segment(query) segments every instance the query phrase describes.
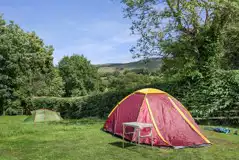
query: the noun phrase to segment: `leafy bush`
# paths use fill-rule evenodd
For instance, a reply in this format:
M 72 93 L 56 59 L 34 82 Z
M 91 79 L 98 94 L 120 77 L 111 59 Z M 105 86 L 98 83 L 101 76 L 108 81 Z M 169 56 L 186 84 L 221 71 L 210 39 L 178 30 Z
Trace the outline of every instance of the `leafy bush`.
M 104 93 L 100 93 L 88 96 L 80 97 L 65 98 L 49 97 L 36 97 L 32 98 L 32 99 L 28 105 L 28 113 L 30 113 L 29 111 L 36 109 L 42 108 L 46 108 L 54 110 L 61 112 L 61 115 L 66 118 L 73 118 L 94 117 L 98 117 L 102 118 L 107 116 L 113 108 L 119 101 L 130 93 L 131 93 L 131 89 L 127 91 L 112 91 Z
M 150 79 L 148 75 L 137 74 L 133 72 L 126 72 L 128 73 L 118 75 L 117 77 L 111 77 L 113 78 L 109 79 L 109 83 L 108 87 L 112 89 L 123 90 L 131 88 L 136 88 L 143 85 L 147 85 L 151 83 L 151 77 Z
M 36 96 L 60 96 L 64 93 L 62 89 L 63 85 L 62 79 L 54 68 L 53 61 L 53 47 L 45 45 L 41 38 L 37 36 L 35 32 L 27 32 L 22 29 L 16 24 L 12 21 L 8 22 L 4 20 L 2 16 L 0 15 L 0 59 L 0 114 L 7 114 L 11 115 L 18 114 L 18 110 L 24 105 L 29 97 Z
M 159 89 L 167 92 L 182 102 L 185 107 L 191 112 L 194 117 L 227 117 L 228 111 L 233 110 L 239 110 L 239 75 L 238 71 L 224 71 L 218 70 L 213 74 L 209 77 L 206 77 L 202 79 L 199 78 L 195 80 L 189 77 L 185 77 L 180 80 L 170 81 L 166 81 L 162 79 L 155 79 L 152 84 L 146 86 L 145 84 L 140 85 L 126 88 L 118 90 L 112 90 L 108 92 L 102 93 L 96 93 L 93 95 L 81 97 L 64 98 L 48 97 L 37 97 L 32 99 L 29 107 L 29 111 L 34 109 L 41 108 L 47 108 L 56 110 L 61 112 L 62 116 L 66 118 L 72 118 L 95 117 L 106 118 L 115 105 L 122 99 L 129 94 L 136 90 L 143 88 L 150 87 Z M 234 124 L 239 121 L 236 119 L 229 120 L 229 118 L 227 119 L 228 124 Z M 239 112 L 237 112 L 232 116 L 237 117 Z M 221 120 L 217 122 L 221 124 L 223 120 Z
M 239 110 L 239 71 L 232 71 L 216 70 L 215 72 L 206 77 L 200 78 L 202 77 L 192 78 L 191 76 L 185 77 L 179 80 L 173 80 L 163 83 L 161 82 L 150 85 L 150 87 L 159 88 L 169 93 L 178 99 L 184 104 L 187 109 L 191 111 L 192 115 L 196 117 L 201 117 L 218 116 L 217 111 Z M 222 115 L 225 116 L 227 115 Z
M 101 89 L 100 87 L 101 83 L 100 78 L 98 74 L 97 69 L 96 67 L 92 65 L 88 59 L 82 55 L 77 55 L 75 54 L 71 56 L 64 56 L 59 63 L 58 66 L 60 73 L 65 84 L 65 96 L 70 97 L 80 96 L 84 96 L 89 94 L 95 91 L 99 91 Z

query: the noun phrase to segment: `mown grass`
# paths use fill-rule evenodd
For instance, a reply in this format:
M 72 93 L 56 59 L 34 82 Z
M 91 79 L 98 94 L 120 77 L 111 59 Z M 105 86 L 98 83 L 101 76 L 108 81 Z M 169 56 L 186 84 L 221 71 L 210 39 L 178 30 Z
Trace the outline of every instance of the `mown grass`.
M 189 148 L 176 150 L 174 149 L 162 149 L 156 147 L 152 149 L 147 146 L 134 146 L 127 143 L 126 148 L 121 148 L 121 139 L 101 131 L 101 128 L 104 122 L 103 120 L 93 119 L 69 120 L 65 120 L 59 123 L 55 123 L 27 124 L 23 123 L 25 116 L 16 116 L 10 117 L 6 116 L 4 117 L 0 117 L 0 160 L 30 160 L 34 159 L 39 160 L 82 160 L 118 160 L 135 159 L 139 160 L 150 159 L 152 160 L 157 159 L 163 159 L 186 160 L 191 159 L 196 160 L 203 159 L 232 160 L 239 159 L 239 135 L 228 134 L 222 134 L 210 131 L 204 131 L 208 138 L 212 141 L 213 145 L 209 147 L 197 148 Z

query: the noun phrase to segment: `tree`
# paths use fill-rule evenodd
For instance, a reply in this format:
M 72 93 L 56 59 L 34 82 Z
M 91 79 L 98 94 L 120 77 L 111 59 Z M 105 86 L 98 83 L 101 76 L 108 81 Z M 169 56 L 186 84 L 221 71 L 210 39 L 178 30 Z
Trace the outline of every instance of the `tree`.
M 18 108 L 22 108 L 26 104 L 30 97 L 34 96 L 38 86 L 33 84 L 35 83 L 35 78 L 39 76 L 46 76 L 40 80 L 44 83 L 51 84 L 46 81 L 50 81 L 54 77 L 46 75 L 51 75 L 54 69 L 53 64 L 53 58 L 52 56 L 53 50 L 52 46 L 46 46 L 40 38 L 33 32 L 25 32 L 17 25 L 12 21 L 7 24 L 4 19 L 0 17 L 0 77 L 0 105 L 1 111 L 4 115 L 7 111 L 8 114 L 16 114 Z M 49 86 L 44 88 L 47 89 Z
M 94 91 L 98 91 L 100 88 L 100 80 L 96 67 L 90 64 L 90 60 L 89 62 L 83 55 L 77 55 L 75 54 L 71 56 L 66 56 L 59 62 L 58 67 L 60 71 L 60 75 L 61 75 L 65 84 L 65 96 L 83 96 L 88 94 Z
M 49 96 L 62 97 L 60 96 L 64 95 L 64 85 L 63 80 L 59 73 L 59 71 L 57 68 L 53 68 L 52 71 L 46 74 L 33 74 L 31 78 L 32 78 L 32 83 L 28 86 L 26 87 L 31 88 L 32 91 L 30 92 L 34 93 L 34 96 Z
M 226 63 L 225 68 L 234 69 L 239 69 L 239 34 L 239 21 L 235 21 L 226 28 L 224 32 L 225 39 L 224 40 L 224 48 L 225 52 L 224 59 L 223 59 Z
M 131 51 L 137 56 L 149 57 L 154 56 L 161 56 L 166 57 L 164 63 L 170 62 L 172 63 L 179 62 L 178 66 L 167 66 L 167 68 L 183 68 L 186 66 L 185 72 L 189 70 L 198 70 L 203 73 L 221 67 L 221 60 L 225 54 L 223 46 L 225 40 L 224 31 L 231 24 L 238 22 L 239 8 L 239 2 L 236 0 L 227 1 L 215 0 L 193 0 L 189 1 L 185 0 L 121 0 L 125 5 L 125 15 L 132 20 L 132 25 L 131 29 L 133 34 L 139 34 L 140 38 L 137 43 L 136 47 L 133 47 Z M 231 57 L 230 53 L 227 57 Z
M 137 88 L 141 86 L 145 86 L 151 83 L 151 78 L 147 75 L 138 74 L 133 72 L 130 72 L 130 71 L 123 74 L 121 74 L 116 77 L 115 76 L 110 78 L 109 81 L 109 86 L 107 86 L 111 89 L 120 90 L 125 90 L 135 88 Z
M 237 43 L 239 39 L 237 35 L 239 34 L 238 24 L 239 20 L 239 0 L 233 0 L 228 1 L 224 0 L 135 0 L 121 0 L 125 5 L 125 15 L 132 20 L 132 34 L 140 34 L 140 38 L 135 46 L 131 51 L 137 56 L 146 58 L 155 56 L 159 57 L 163 57 L 163 65 L 161 69 L 163 73 L 163 78 L 165 82 L 170 82 L 175 86 L 175 90 L 178 94 L 181 100 L 195 112 L 195 115 L 204 116 L 208 116 L 218 110 L 228 109 L 237 106 L 238 97 L 237 90 L 239 84 L 238 77 L 238 72 L 231 71 L 230 69 L 236 69 L 238 65 L 238 47 Z M 228 69 L 228 71 L 223 70 Z
M 126 70 L 127 71 L 123 73 L 125 74 L 125 73 L 129 72 L 133 72 L 137 74 L 148 75 L 152 74 L 151 73 L 151 71 L 147 68 L 134 68 L 136 69 L 132 69 L 128 71 Z

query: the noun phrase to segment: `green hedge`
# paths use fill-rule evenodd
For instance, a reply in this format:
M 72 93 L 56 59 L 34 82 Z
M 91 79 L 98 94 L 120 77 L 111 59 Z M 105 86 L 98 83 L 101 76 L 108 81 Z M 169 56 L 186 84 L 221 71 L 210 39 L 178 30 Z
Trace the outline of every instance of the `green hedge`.
M 238 71 L 235 72 L 219 72 L 215 74 L 215 76 L 206 81 L 201 80 L 199 81 L 197 80 L 183 79 L 179 81 L 173 81 L 165 83 L 158 81 L 149 86 L 140 86 L 136 88 L 125 90 L 118 91 L 120 90 L 111 91 L 103 93 L 99 93 L 92 95 L 83 97 L 71 98 L 40 97 L 36 97 L 31 99 L 29 104 L 27 108 L 28 111 L 33 110 L 39 108 L 47 108 L 59 111 L 63 117 L 68 118 L 98 117 L 103 118 L 107 117 L 107 116 L 116 104 L 123 98 L 134 91 L 138 89 L 149 87 L 156 88 L 160 89 L 167 92 L 176 98 L 183 103 L 186 108 L 191 112 L 194 117 L 210 117 L 225 116 L 228 114 L 222 115 L 217 114 L 218 110 L 224 113 L 224 111 L 239 110 L 239 75 Z M 238 120 L 229 120 L 229 123 L 234 123 Z M 237 112 L 234 116 L 239 116 Z
M 94 117 L 98 117 L 103 118 L 107 117 L 110 112 L 113 108 L 119 101 L 133 91 L 131 90 L 127 90 L 129 91 L 112 91 L 104 93 L 101 93 L 89 96 L 72 98 L 67 98 L 45 97 L 38 97 L 32 98 L 28 108 L 29 112 L 31 110 L 42 108 L 46 108 L 54 110 L 61 112 L 61 115 L 66 118 L 73 118 Z

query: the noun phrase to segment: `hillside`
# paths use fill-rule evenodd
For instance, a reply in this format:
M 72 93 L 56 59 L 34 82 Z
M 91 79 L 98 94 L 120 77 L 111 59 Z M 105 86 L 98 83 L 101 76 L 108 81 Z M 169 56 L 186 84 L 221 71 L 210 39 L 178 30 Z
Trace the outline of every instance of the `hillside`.
M 97 65 L 99 72 L 113 72 L 117 70 L 122 71 L 126 70 L 139 69 L 144 68 L 148 69 L 152 71 L 158 69 L 161 65 L 161 59 L 159 58 L 152 58 L 148 60 L 140 60 L 135 62 L 123 63 L 117 63 L 105 64 Z

